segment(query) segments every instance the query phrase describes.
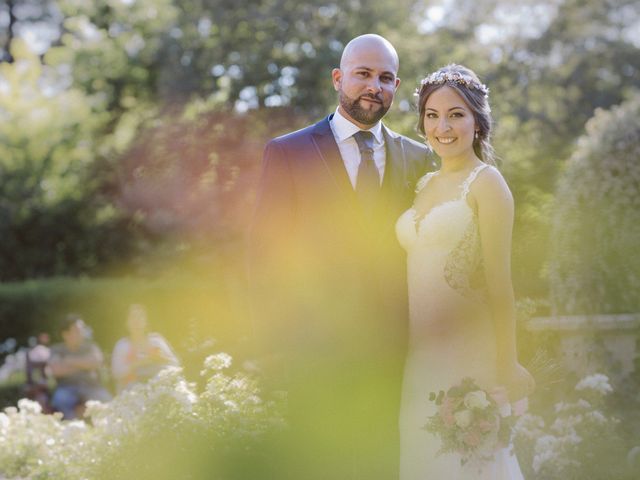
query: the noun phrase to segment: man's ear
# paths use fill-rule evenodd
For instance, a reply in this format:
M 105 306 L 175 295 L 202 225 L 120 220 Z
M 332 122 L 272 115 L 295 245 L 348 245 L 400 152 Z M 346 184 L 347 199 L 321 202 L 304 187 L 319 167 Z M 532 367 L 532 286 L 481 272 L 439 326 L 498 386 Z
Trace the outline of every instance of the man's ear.
M 331 73 L 333 84 L 335 90 L 338 91 L 340 90 L 342 78 L 342 71 L 338 68 L 334 68 Z
M 398 77 L 396 77 L 395 84 L 395 88 L 396 90 L 399 86 L 401 82 L 401 79 Z

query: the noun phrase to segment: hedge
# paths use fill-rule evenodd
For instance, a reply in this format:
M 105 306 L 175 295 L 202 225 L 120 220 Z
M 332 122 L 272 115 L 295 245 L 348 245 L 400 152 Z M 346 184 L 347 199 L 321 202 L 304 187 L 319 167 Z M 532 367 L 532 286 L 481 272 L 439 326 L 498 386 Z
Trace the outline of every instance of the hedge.
M 150 328 L 165 335 L 179 352 L 194 351 L 214 338 L 218 343 L 218 347 L 233 351 L 247 334 L 247 326 L 242 279 L 227 272 L 216 275 L 201 276 L 173 274 L 152 278 L 129 277 L 119 278 L 59 278 L 0 284 L 0 341 L 12 337 L 18 341 L 18 345 L 26 345 L 29 337 L 44 331 L 50 333 L 53 343 L 60 340 L 56 324 L 69 312 L 80 313 L 93 331 L 94 338 L 106 353 L 110 352 L 116 341 L 125 334 L 125 320 L 128 307 L 131 303 L 142 303 L 148 308 Z

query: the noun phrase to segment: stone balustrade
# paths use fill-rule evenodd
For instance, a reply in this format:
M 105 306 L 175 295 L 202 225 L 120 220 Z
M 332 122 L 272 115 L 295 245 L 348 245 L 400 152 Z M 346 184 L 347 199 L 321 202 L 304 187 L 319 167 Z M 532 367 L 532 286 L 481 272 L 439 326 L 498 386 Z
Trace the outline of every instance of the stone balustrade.
M 557 335 L 558 340 L 553 347 L 555 355 L 561 359 L 568 370 L 580 376 L 597 372 L 608 374 L 613 382 L 622 381 L 635 370 L 635 362 L 638 355 L 637 351 L 638 335 L 640 331 L 640 313 L 633 314 L 581 315 L 541 317 L 534 317 L 527 322 L 526 329 L 533 333 L 549 332 Z

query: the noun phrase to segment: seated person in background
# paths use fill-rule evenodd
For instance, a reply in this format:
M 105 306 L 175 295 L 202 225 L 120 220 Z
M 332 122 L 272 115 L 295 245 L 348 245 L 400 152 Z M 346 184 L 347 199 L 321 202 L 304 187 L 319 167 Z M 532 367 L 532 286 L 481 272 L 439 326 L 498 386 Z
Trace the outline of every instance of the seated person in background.
M 48 333 L 42 332 L 36 337 L 31 337 L 29 341 L 29 347 L 26 352 L 26 371 L 25 394 L 27 398 L 37 401 L 41 406 L 44 413 L 51 413 L 49 384 L 50 374 L 48 364 L 51 353 L 49 345 L 50 341 Z
M 64 319 L 60 330 L 63 342 L 52 346 L 49 364 L 52 375 L 55 377 L 57 385 L 52 397 L 51 404 L 54 409 L 63 413 L 65 419 L 74 419 L 82 415 L 85 402 L 89 400 L 109 401 L 112 397 L 109 393 L 101 384 L 99 378 L 99 372 L 103 362 L 103 355 L 98 346 L 87 339 L 87 329 L 81 317 L 76 314 L 69 314 Z
M 136 383 L 143 382 L 153 377 L 166 366 L 175 366 L 179 365 L 178 359 L 165 339 L 159 333 L 148 333 L 147 328 L 147 313 L 145 307 L 139 304 L 132 304 L 129 309 L 127 320 L 128 337 L 124 337 L 117 342 L 112 353 L 112 374 L 116 383 L 117 393 Z

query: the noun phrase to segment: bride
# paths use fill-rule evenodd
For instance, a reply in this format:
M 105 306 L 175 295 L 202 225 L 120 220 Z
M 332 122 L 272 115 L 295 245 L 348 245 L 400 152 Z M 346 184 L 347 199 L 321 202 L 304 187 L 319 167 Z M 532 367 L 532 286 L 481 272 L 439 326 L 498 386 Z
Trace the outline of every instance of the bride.
M 414 204 L 397 221 L 396 230 L 399 241 L 407 253 L 410 323 L 409 349 L 404 374 L 400 420 L 401 446 L 400 480 L 519 480 L 523 478 L 515 455 L 509 447 L 497 448 L 482 465 L 461 464 L 459 454 L 438 454 L 440 439 L 423 429 L 427 419 L 436 412 L 436 406 L 428 400 L 430 392 L 446 391 L 465 377 L 471 377 L 487 392 L 505 389 L 511 402 L 521 399 L 533 391 L 534 380 L 517 359 L 515 331 L 514 298 L 510 272 L 511 238 L 514 210 L 511 193 L 501 174 L 495 167 L 490 142 L 491 120 L 487 88 L 471 70 L 459 65 L 449 65 L 426 77 L 417 92 L 419 100 L 419 129 L 441 160 L 441 169 L 426 175 L 418 182 Z

